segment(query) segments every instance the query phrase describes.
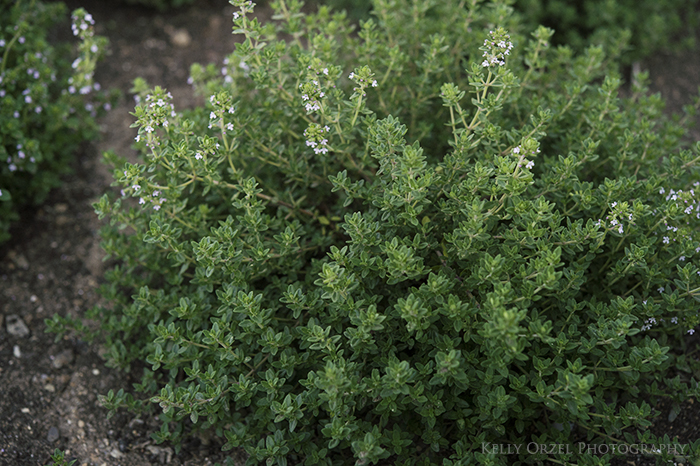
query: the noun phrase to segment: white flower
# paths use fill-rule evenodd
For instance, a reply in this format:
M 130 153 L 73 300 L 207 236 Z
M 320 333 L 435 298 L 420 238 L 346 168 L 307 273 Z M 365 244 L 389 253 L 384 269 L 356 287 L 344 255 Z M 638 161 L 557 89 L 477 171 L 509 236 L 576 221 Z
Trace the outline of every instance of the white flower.
M 520 146 L 518 146 L 514 148 L 513 151 L 514 154 L 519 154 L 520 152 Z
M 671 321 L 673 324 L 677 324 L 678 320 L 677 317 L 673 317 L 672 316 Z
M 664 287 L 660 287 L 659 289 L 658 287 L 658 292 L 661 293 L 663 293 L 665 289 Z
M 693 335 L 695 332 L 695 330 L 693 329 L 689 329 L 688 332 L 688 334 Z
M 349 79 L 353 79 L 354 77 L 354 72 L 351 72 L 349 76 Z
M 154 205 L 153 208 L 154 210 L 158 211 L 160 209 L 160 205 Z
M 213 112 L 211 112 L 210 115 L 210 119 L 214 119 L 216 118 L 216 114 Z
M 197 152 L 195 156 L 195 159 L 199 160 L 203 158 L 202 154 L 199 152 Z
M 621 235 L 623 232 L 623 226 L 624 225 L 620 224 L 618 231 Z
M 329 73 L 329 72 L 328 68 L 324 68 L 323 73 L 325 74 L 323 75 L 328 75 Z
M 141 187 L 137 184 L 134 184 L 132 187 L 132 188 L 134 191 L 138 191 L 140 188 Z
M 375 79 L 372 83 L 372 87 L 377 87 L 378 85 L 377 81 Z
M 145 127 L 145 131 L 149 133 L 151 133 L 155 130 L 149 125 L 148 125 Z
M 531 169 L 534 165 L 534 161 L 530 161 L 526 164 L 526 168 Z
M 613 202 L 611 205 L 612 209 L 613 208 L 617 206 L 617 202 Z
M 669 242 L 669 237 L 663 237 L 663 243 L 668 244 Z
M 685 261 L 686 257 L 684 256 L 680 256 L 679 259 L 679 261 Z
M 145 202 L 144 198 L 141 197 L 139 200 L 139 204 L 145 204 Z

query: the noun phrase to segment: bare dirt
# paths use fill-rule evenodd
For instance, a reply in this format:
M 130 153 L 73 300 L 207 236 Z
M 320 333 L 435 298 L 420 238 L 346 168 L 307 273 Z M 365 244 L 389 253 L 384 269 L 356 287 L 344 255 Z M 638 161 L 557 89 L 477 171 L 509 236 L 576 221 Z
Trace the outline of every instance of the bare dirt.
M 53 191 L 43 207 L 23 214 L 24 221 L 14 228 L 12 240 L 0 248 L 0 465 L 46 465 L 55 447 L 66 451 L 68 458 L 78 459 L 77 465 L 105 465 L 138 466 L 156 464 L 185 465 L 212 465 L 233 454 L 242 465 L 246 455 L 241 452 L 220 452 L 221 443 L 214 439 L 200 438 L 186 442 L 178 455 L 168 445 L 156 445 L 148 434 L 159 427 L 156 419 L 140 418 L 123 411 L 107 421 L 106 410 L 99 405 L 97 397 L 110 389 L 129 388 L 138 378 L 105 367 L 100 346 L 90 345 L 74 336 L 54 343 L 54 334 L 46 334 L 44 320 L 55 313 L 77 316 L 99 303 L 97 289 L 105 269 L 98 231 L 101 225 L 91 205 L 111 186 L 111 175 L 100 159 L 103 151 L 112 150 L 127 158 L 136 156 L 130 146 L 136 133 L 130 126 L 134 102 L 129 90 L 135 77 L 144 77 L 152 86 L 161 85 L 172 92 L 176 109 L 191 107 L 200 102 L 186 83 L 191 63 L 222 63 L 224 56 L 233 51 L 236 37 L 231 34 L 232 7 L 224 0 L 198 0 L 196 6 L 164 14 L 114 1 L 68 0 L 69 10 L 83 6 L 95 17 L 97 33 L 110 38 L 110 53 L 98 68 L 97 78 L 104 88 L 117 87 L 125 94 L 120 103 L 101 121 L 102 140 L 83 146 L 73 167 L 74 173 L 65 177 L 63 186 Z M 678 56 L 658 54 L 640 65 L 650 70 L 653 89 L 668 99 L 668 112 L 679 112 L 683 105 L 690 103 L 700 81 L 700 57 L 691 51 Z M 668 421 L 670 405 L 659 402 L 654 408 L 659 415 L 652 430 L 656 434 L 678 435 L 681 444 L 700 439 L 700 400 L 690 400 L 673 422 Z M 620 465 L 655 464 L 650 459 L 630 456 L 615 461 Z M 696 125 L 690 137 L 700 141 L 700 125 Z M 269 9 L 262 7 L 259 14 L 269 17 Z

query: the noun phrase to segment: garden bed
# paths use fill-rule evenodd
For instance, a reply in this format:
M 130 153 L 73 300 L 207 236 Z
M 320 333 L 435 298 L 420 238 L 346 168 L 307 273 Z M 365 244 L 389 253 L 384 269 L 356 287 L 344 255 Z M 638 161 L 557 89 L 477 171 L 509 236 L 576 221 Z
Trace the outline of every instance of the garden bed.
M 136 156 L 130 146 L 137 132 L 131 126 L 134 101 L 128 91 L 134 78 L 141 77 L 172 92 L 176 109 L 194 106 L 199 101 L 187 83 L 191 63 L 220 63 L 234 46 L 230 20 L 233 10 L 226 1 L 198 1 L 197 6 L 162 15 L 139 7 L 110 2 L 72 0 L 66 2 L 70 10 L 82 6 L 95 17 L 97 34 L 109 36 L 112 50 L 98 68 L 97 79 L 104 88 L 117 87 L 125 93 L 121 101 L 102 121 L 102 141 L 84 146 L 73 164 L 74 173 L 66 178 L 63 186 L 53 191 L 47 203 L 34 212 L 24 212 L 23 219 L 12 231 L 13 239 L 0 249 L 0 465 L 46 465 L 55 447 L 63 450 L 80 465 L 214 464 L 235 453 L 222 454 L 218 440 L 203 437 L 186 442 L 178 455 L 166 445 L 156 445 L 148 435 L 159 426 L 156 419 L 138 419 L 124 411 L 107 421 L 107 411 L 98 405 L 97 397 L 111 389 L 126 388 L 139 381 L 139 373 L 127 374 L 105 367 L 98 348 L 73 337 L 54 343 L 54 335 L 45 333 L 44 319 L 56 314 L 80 315 L 98 302 L 97 288 L 105 268 L 98 232 L 101 224 L 91 206 L 110 186 L 112 176 L 100 160 L 100 153 L 110 149 L 127 158 Z M 657 54 L 640 66 L 651 71 L 652 88 L 668 100 L 668 112 L 680 112 L 682 106 L 689 103 L 700 82 L 700 59 L 695 51 L 680 56 Z M 700 400 L 690 400 L 673 422 L 669 422 L 670 407 L 662 403 L 654 407 L 659 414 L 652 430 L 658 435 L 678 436 L 681 443 L 700 439 Z M 632 456 L 620 460 L 620 464 L 655 464 Z M 696 124 L 691 137 L 700 141 L 700 125 Z M 66 40 L 70 35 L 69 24 L 65 24 Z M 269 15 L 262 6 L 257 14 Z

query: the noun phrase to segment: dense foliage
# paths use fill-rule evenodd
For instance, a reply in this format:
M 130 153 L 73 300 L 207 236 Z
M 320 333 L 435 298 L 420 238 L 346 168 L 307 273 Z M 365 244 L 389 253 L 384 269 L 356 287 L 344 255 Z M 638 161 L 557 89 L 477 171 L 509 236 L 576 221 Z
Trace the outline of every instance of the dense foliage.
M 650 443 L 651 403 L 663 396 L 677 404 L 700 391 L 691 374 L 698 362 L 682 353 L 699 320 L 700 271 L 696 265 L 700 249 L 700 146 L 683 147 L 684 121 L 664 119 L 661 98 L 647 93 L 644 74 L 637 74 L 628 97 L 619 97 L 618 59 L 626 44 L 611 40 L 577 55 L 568 47 L 552 48 L 550 29 L 527 30 L 507 2 L 374 0 L 375 17 L 353 35 L 346 19 L 323 8 L 306 16 L 297 0 L 274 1 L 276 23 L 261 24 L 251 17 L 253 3 L 235 0 L 234 32 L 245 36 L 223 66 L 192 67 L 192 82 L 207 98 L 203 108 L 177 113 L 166 90 L 135 83 L 141 99 L 134 113 L 143 160 L 134 165 L 108 153 L 122 196 L 103 196 L 95 210 L 111 222 L 103 231 L 105 249 L 116 262 L 102 291 L 108 303 L 87 315 L 99 320 L 111 365 L 127 370 L 148 363 L 135 394 L 110 392 L 102 401 L 109 408 L 162 409 L 162 428 L 154 438 L 177 443 L 197 430 L 208 430 L 226 441 L 224 448 L 244 447 L 252 464 L 347 464 L 351 456 L 359 464 L 506 464 L 515 460 L 605 464 L 611 459 L 574 448 L 567 454 L 499 455 L 484 444 Z M 58 316 L 46 324 L 60 333 L 72 325 L 89 334 L 87 325 Z M 684 451 L 700 454 L 700 442 Z
M 646 57 L 659 50 L 687 49 L 694 44 L 695 33 L 700 19 L 700 12 L 697 1 L 690 0 L 514 0 L 509 2 L 521 16 L 524 25 L 533 29 L 540 25 L 544 25 L 554 29 L 553 43 L 568 45 L 578 51 L 615 35 L 629 34 L 631 47 L 621 58 L 622 62 L 626 63 Z M 345 9 L 353 21 L 370 19 L 371 0 L 322 0 L 314 3 L 327 4 L 337 9 Z
M 0 242 L 8 240 L 10 223 L 18 219 L 18 210 L 26 206 L 42 202 L 52 188 L 58 185 L 61 175 L 66 172 L 80 143 L 98 135 L 94 116 L 108 108 L 112 99 L 105 96 L 93 78 L 95 65 L 106 45 L 106 39 L 93 34 L 93 18 L 81 8 L 73 13 L 73 31 L 80 39 L 77 59 L 66 44 L 51 47 L 47 38 L 50 29 L 65 15 L 65 6 L 61 3 L 45 4 L 39 1 L 20 1 L 0 0 Z
M 657 51 L 682 48 L 686 49 L 694 44 L 695 33 L 700 19 L 700 7 L 695 0 L 589 0 L 582 1 L 559 0 L 515 0 L 516 8 L 521 11 L 526 22 L 533 27 L 542 24 L 552 27 L 557 31 L 553 41 L 557 44 L 566 44 L 580 50 L 592 42 L 597 42 L 612 34 L 620 34 L 625 30 L 630 31 L 632 48 L 623 58 L 625 62 L 648 56 Z

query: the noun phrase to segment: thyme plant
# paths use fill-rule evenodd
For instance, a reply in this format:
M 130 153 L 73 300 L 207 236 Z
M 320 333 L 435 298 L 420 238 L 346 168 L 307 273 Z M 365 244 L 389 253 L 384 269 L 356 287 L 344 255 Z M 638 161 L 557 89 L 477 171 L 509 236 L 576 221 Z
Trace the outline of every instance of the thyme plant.
M 93 118 L 109 109 L 116 96 L 106 94 L 94 80 L 95 67 L 107 44 L 106 38 L 94 35 L 92 16 L 81 8 L 72 13 L 72 30 L 79 39 L 76 55 L 67 44 L 49 45 L 48 33 L 65 14 L 65 6 L 61 3 L 43 3 L 39 1 L 18 1 L 0 0 L 0 242 L 7 241 L 11 224 L 19 218 L 18 211 L 24 207 L 41 203 L 52 188 L 58 186 L 62 174 L 66 173 L 80 143 L 98 136 L 98 127 Z
M 700 393 L 692 372 L 698 362 L 683 354 L 699 322 L 700 145 L 684 146 L 685 126 L 695 107 L 681 121 L 664 118 L 661 98 L 646 91 L 646 74 L 637 74 L 627 97 L 621 98 L 617 58 L 626 45 L 612 40 L 577 55 L 568 47 L 551 48 L 552 29 L 525 30 L 508 2 L 374 0 L 373 17 L 354 34 L 345 17 L 324 7 L 305 15 L 298 0 L 276 0 L 274 22 L 259 23 L 250 1 L 232 0 L 234 32 L 244 37 L 224 63 L 192 67 L 191 82 L 206 98 L 205 106 L 178 113 L 167 90 L 138 81 L 134 87 L 141 99 L 134 112 L 142 161 L 128 164 L 116 154 L 108 154 L 121 196 L 106 195 L 94 206 L 100 217 L 110 219 L 102 232 L 104 248 L 115 263 L 102 290 L 108 304 L 87 314 L 102 324 L 93 334 L 85 324 L 58 316 L 46 323 L 59 333 L 72 326 L 107 343 L 110 364 L 123 370 L 142 369 L 142 379 L 132 393 L 110 391 L 102 400 L 109 409 L 161 410 L 162 429 L 153 438 L 178 444 L 186 436 L 205 429 L 222 439 L 224 449 L 244 447 L 252 464 L 411 464 L 430 465 L 507 464 L 514 459 L 483 446 L 497 444 L 649 443 L 659 441 L 648 432 L 654 402 L 662 396 L 677 404 Z M 518 461 L 606 465 L 611 458 L 573 448 L 565 454 L 519 452 Z M 699 442 L 684 451 L 699 454 Z

